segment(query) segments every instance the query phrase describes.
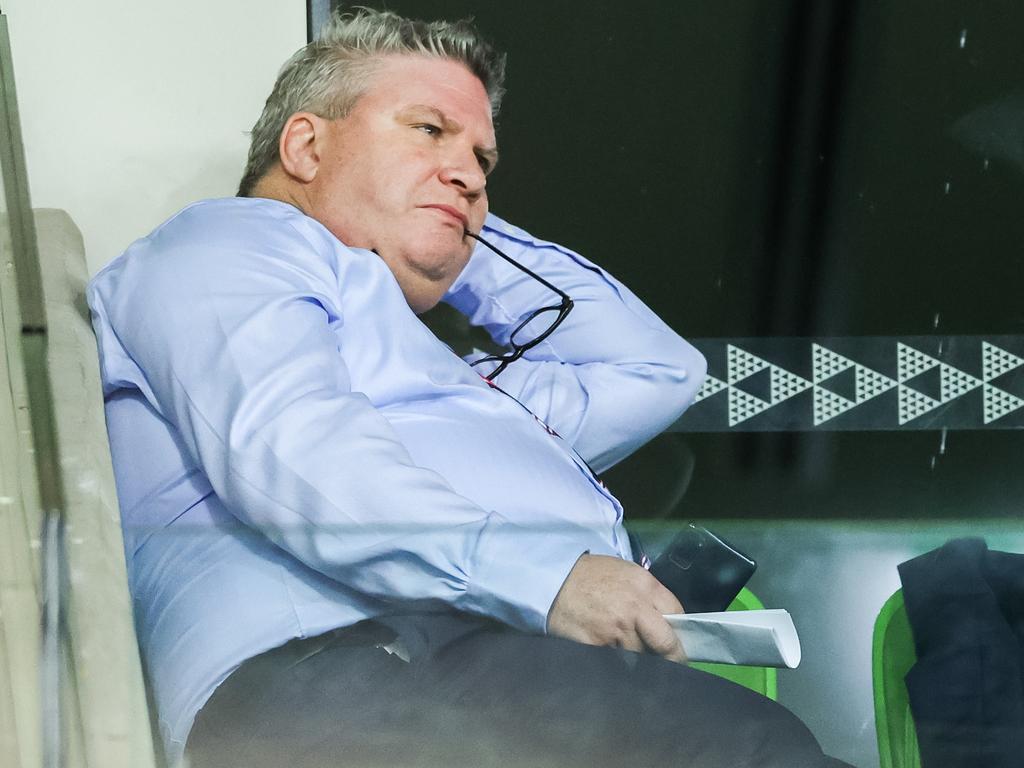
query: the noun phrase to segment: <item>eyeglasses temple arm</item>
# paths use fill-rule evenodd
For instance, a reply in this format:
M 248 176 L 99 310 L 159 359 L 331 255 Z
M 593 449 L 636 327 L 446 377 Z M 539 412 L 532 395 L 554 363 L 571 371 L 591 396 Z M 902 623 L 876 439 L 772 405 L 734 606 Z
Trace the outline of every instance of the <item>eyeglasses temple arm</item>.
M 481 243 L 512 265 L 530 276 L 557 294 L 562 298 L 564 304 L 572 305 L 573 301 L 568 295 L 534 272 L 525 266 L 519 263 L 504 253 L 499 249 L 478 235 L 465 228 L 464 233 Z

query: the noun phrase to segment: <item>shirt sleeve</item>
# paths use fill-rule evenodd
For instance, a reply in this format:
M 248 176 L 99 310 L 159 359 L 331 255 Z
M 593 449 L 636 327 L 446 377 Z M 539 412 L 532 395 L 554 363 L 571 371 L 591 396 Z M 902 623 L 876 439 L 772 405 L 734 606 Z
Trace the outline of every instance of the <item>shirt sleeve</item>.
M 215 493 L 233 514 L 309 566 L 361 592 L 387 601 L 441 601 L 460 610 L 491 616 L 526 631 L 544 632 L 548 610 L 567 575 L 583 551 L 604 549 L 596 533 L 582 528 L 554 535 L 525 529 L 457 494 L 438 473 L 415 465 L 387 420 L 352 385 L 334 327 L 345 322 L 338 281 L 358 280 L 364 289 L 397 290 L 390 274 L 374 254 L 335 248 L 346 265 L 331 264 L 320 248 L 286 226 L 267 227 L 248 221 L 246 238 L 223 239 L 200 217 L 201 236 L 177 238 L 157 233 L 102 273 L 89 289 L 107 387 L 136 386 L 180 433 L 191 457 L 207 476 Z
M 655 315 L 629 289 L 605 271 L 573 251 L 536 238 L 492 215 L 480 235 L 572 297 L 575 307 L 556 331 L 499 374 L 494 383 L 520 400 L 568 441 L 599 472 L 617 463 L 674 422 L 691 403 L 707 372 L 703 356 Z M 535 309 L 559 303 L 558 296 L 478 243 L 468 265 L 444 299 L 468 317 L 473 325 L 484 327 L 496 343 L 507 346 L 511 332 Z M 540 334 L 550 322 L 550 316 L 521 331 L 526 339 Z M 487 375 L 486 363 L 478 369 Z

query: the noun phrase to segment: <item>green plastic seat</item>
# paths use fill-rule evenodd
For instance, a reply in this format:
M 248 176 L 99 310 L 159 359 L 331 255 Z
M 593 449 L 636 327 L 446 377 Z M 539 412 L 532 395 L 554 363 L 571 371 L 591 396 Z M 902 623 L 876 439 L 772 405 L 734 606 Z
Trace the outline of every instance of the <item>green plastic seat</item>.
M 702 663 L 692 662 L 690 666 L 719 676 L 744 686 L 773 700 L 777 700 L 777 672 L 775 668 L 712 663 Z M 743 588 L 727 610 L 760 610 L 764 608 L 760 600 L 747 588 Z
M 872 649 L 872 672 L 876 728 L 881 768 L 920 768 L 921 763 L 915 726 L 910 707 L 905 677 L 916 661 L 916 653 L 901 589 L 897 590 L 884 604 L 875 622 Z

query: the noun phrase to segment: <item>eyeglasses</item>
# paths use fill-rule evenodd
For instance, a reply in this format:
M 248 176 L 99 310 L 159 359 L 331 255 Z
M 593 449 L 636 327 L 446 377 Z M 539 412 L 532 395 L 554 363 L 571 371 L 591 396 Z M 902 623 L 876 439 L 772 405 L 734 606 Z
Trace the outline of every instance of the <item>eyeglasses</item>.
M 540 308 L 532 312 L 512 331 L 509 341 L 512 351 L 498 355 L 489 355 L 470 364 L 476 366 L 487 363 L 498 363 L 497 367 L 485 378 L 490 382 L 512 363 L 522 357 L 525 352 L 534 347 L 551 335 L 567 316 L 574 306 L 573 300 L 565 293 L 476 234 L 465 230 L 465 234 L 475 239 L 517 268 L 542 284 L 562 298 L 560 304 Z M 522 340 L 523 330 L 541 316 L 553 317 L 551 324 L 540 334 L 529 340 Z

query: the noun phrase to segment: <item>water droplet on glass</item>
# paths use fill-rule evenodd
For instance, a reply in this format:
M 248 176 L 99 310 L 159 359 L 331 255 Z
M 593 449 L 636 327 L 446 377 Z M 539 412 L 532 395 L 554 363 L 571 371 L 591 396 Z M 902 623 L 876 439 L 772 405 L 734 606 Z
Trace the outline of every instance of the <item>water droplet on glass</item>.
M 934 471 L 936 464 L 936 456 L 933 455 L 931 458 L 930 467 L 931 470 Z
M 947 428 L 942 428 L 939 449 L 939 455 L 945 455 L 946 450 Z
M 940 313 L 936 312 L 933 319 L 933 327 L 936 328 L 938 327 L 940 320 Z
M 951 189 L 951 182 L 947 181 L 946 181 L 944 185 L 944 194 L 949 194 Z
M 985 158 L 983 164 L 983 170 L 987 171 L 989 168 L 990 162 L 989 158 Z
M 961 31 L 959 41 L 959 47 L 964 50 L 967 38 L 967 32 L 966 28 Z

